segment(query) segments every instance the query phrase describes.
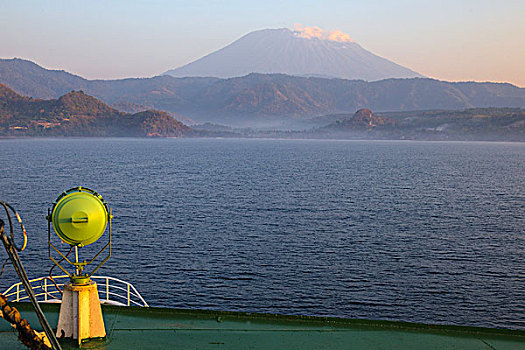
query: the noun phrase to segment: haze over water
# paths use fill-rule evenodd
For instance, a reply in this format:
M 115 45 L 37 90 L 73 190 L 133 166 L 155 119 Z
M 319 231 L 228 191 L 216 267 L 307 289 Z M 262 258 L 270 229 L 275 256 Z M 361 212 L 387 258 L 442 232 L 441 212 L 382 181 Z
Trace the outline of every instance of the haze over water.
M 29 140 L 0 140 L 2 171 L 0 178 L 0 199 L 16 206 L 29 231 L 29 247 L 21 256 L 31 278 L 46 275 L 52 263 L 47 259 L 45 215 L 49 206 L 63 190 L 80 185 L 93 188 L 102 194 L 114 211 L 114 255 L 100 273 L 131 281 L 151 305 L 158 306 L 382 319 L 525 329 L 524 184 L 525 144 L 515 143 L 455 143 L 421 142 L 170 139 L 155 140 L 133 139 L 37 139 Z M 0 281 L 0 291 L 15 280 L 11 267 Z

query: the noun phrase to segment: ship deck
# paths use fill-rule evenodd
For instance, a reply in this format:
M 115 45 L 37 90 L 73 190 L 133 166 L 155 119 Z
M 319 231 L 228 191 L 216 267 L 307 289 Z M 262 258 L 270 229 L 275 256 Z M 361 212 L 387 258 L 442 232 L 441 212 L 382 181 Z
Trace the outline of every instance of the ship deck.
M 489 349 L 525 349 L 525 331 L 420 324 L 400 322 L 360 320 L 298 316 L 289 316 L 216 311 L 157 308 L 125 307 L 102 305 L 107 334 L 106 339 L 94 340 L 84 343 L 81 348 L 92 349 L 290 349 Z M 18 340 L 16 332 L 6 321 L 0 320 L 0 349 L 26 349 Z M 13 303 L 36 330 L 42 330 L 29 303 Z M 55 327 L 58 321 L 59 304 L 41 304 L 51 326 Z M 72 341 L 60 340 L 64 349 L 78 348 Z

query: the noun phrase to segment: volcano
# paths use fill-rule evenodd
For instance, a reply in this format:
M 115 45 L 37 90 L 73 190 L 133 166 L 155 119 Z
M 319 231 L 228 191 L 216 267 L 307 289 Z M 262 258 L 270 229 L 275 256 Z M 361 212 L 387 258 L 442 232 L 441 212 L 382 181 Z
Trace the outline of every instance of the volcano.
M 328 32 L 316 27 L 303 27 L 292 30 L 286 28 L 276 29 L 265 29 L 249 33 L 227 46 L 190 63 L 164 73 L 176 77 L 209 77 L 228 78 L 244 76 L 253 73 L 271 74 L 276 73 L 298 76 L 352 79 L 371 81 L 393 78 L 407 78 L 424 77 L 418 73 L 372 53 L 363 48 L 346 34 L 339 31 Z

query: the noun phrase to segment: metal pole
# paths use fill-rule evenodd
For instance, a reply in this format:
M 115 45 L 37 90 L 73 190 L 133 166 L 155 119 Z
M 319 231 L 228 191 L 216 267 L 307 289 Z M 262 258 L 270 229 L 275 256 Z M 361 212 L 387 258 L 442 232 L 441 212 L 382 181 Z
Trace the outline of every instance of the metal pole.
M 61 350 L 61 347 L 57 339 L 37 301 L 34 293 L 24 268 L 13 243 L 3 231 L 3 220 L 1 223 L 2 227 L 0 230 L 0 237 L 11 261 L 28 295 L 35 310 L 35 312 L 48 338 L 53 349 L 57 350 Z
M 78 246 L 76 246 L 74 247 L 75 251 L 75 263 L 78 263 Z M 76 275 L 79 276 L 80 274 L 78 265 L 75 265 L 76 271 Z

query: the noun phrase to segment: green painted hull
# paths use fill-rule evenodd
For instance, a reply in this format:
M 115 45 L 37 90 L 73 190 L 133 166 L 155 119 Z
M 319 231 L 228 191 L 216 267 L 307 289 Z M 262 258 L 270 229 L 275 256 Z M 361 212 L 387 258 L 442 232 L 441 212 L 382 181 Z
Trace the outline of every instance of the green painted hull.
M 113 349 L 299 349 L 456 349 L 525 349 L 525 331 L 453 326 L 431 325 L 401 322 L 361 320 L 299 316 L 291 316 L 198 310 L 103 306 L 103 310 L 107 336 L 106 340 L 93 340 L 83 344 L 82 348 Z M 18 342 L 16 334 L 7 322 L 0 320 L 0 349 L 26 349 Z M 40 328 L 36 317 L 32 311 L 30 304 L 22 303 L 13 303 L 36 329 Z M 56 326 L 58 319 L 59 304 L 41 304 L 51 326 Z M 64 349 L 76 348 L 73 342 L 61 340 Z

